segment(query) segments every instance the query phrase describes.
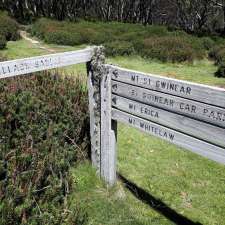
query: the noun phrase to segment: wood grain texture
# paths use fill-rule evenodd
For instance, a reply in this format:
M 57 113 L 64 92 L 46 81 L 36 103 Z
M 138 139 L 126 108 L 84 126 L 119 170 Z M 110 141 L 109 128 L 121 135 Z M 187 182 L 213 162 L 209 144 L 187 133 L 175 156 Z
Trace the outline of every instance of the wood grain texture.
M 204 121 L 212 124 L 218 126 L 225 128 L 225 109 L 197 102 L 179 97 L 158 92 L 119 82 L 115 81 L 112 81 L 112 92 L 117 95 L 137 101 L 153 106 L 183 115 L 192 118 Z
M 94 83 L 93 82 L 93 71 L 90 70 L 90 63 L 88 63 L 87 66 L 88 74 L 87 85 L 88 89 L 89 105 L 90 125 L 91 148 L 91 159 L 93 167 L 95 167 L 96 168 L 98 173 L 100 174 L 100 142 L 101 144 L 100 135 L 101 131 L 100 124 L 100 114 L 99 116 L 96 112 L 96 93 L 95 95 L 96 88 Z
M 184 134 L 178 132 L 173 130 L 149 121 L 145 120 L 124 112 L 120 111 L 116 109 L 112 109 L 112 118 L 117 121 L 127 124 L 140 130 L 144 132 L 162 139 L 179 146 L 183 148 L 191 151 L 202 156 L 220 163 L 225 164 L 225 149 L 216 146 Z
M 94 48 L 87 48 L 87 49 L 62 53 L 41 56 L 28 58 L 9 61 L 4 62 L 0 62 L 0 79 L 27 74 L 40 71 L 58 68 L 81 63 L 85 63 L 91 60 L 91 59 L 93 55 Z
M 121 110 L 134 115 L 151 121 L 173 129 L 184 133 L 198 138 L 203 140 L 220 146 L 225 148 L 225 128 L 216 127 L 207 123 L 196 120 L 177 114 L 173 113 L 151 106 L 127 99 L 119 96 L 113 95 L 112 98 L 112 104 L 116 109 Z
M 115 121 L 113 125 L 112 124 L 112 119 L 111 112 L 112 108 L 111 103 L 111 76 L 107 73 L 103 75 L 101 83 L 101 177 L 111 186 L 115 184 L 116 180 L 116 144 L 117 146 L 116 137 L 116 126 Z
M 145 88 L 152 90 L 161 92 L 197 101 L 213 105 L 220 107 L 225 108 L 225 89 L 199 84 L 194 83 L 160 76 L 151 74 L 147 74 L 118 67 L 109 65 L 107 65 L 112 75 L 112 79 L 115 80 Z

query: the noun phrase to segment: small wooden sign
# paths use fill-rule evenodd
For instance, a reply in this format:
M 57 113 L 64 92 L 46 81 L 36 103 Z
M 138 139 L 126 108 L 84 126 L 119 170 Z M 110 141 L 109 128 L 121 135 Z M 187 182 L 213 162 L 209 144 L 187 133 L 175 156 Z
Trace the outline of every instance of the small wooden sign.
M 88 48 L 86 49 L 77 51 L 73 51 L 62 53 L 53 54 L 49 55 L 45 55 L 41 56 L 15 60 L 3 62 L 0 62 L 0 79 L 5 78 L 17 76 L 45 70 L 53 69 L 81 63 L 89 62 L 91 60 L 93 53 L 93 48 Z

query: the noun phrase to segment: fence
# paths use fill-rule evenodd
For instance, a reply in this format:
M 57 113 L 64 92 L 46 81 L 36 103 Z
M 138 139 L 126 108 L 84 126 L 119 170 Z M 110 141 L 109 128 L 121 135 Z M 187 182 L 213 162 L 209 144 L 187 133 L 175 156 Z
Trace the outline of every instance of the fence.
M 50 69 L 57 68 L 82 63 L 87 63 L 89 99 L 90 123 L 90 130 L 92 150 L 92 162 L 101 176 L 109 185 L 113 185 L 116 181 L 116 164 L 117 130 L 117 122 L 121 122 L 129 125 L 149 134 L 165 140 L 203 156 L 220 163 L 225 164 L 225 89 L 207 86 L 154 75 L 137 72 L 110 65 L 105 64 L 105 60 L 102 47 L 95 47 L 83 50 L 17 60 L 0 63 L 0 78 L 5 78 Z

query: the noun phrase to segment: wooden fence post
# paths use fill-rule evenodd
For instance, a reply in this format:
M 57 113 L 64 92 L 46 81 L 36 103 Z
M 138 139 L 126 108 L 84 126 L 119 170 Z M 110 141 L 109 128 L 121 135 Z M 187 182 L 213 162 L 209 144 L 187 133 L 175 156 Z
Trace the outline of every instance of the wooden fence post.
M 111 116 L 111 75 L 109 71 L 105 65 L 105 58 L 103 53 L 104 51 L 103 47 L 96 47 L 94 50 L 94 54 L 92 60 L 87 64 L 88 76 L 89 102 L 90 118 L 90 124 L 91 146 L 91 153 L 92 163 L 94 167 L 96 167 L 98 172 L 102 178 L 106 181 L 108 185 L 112 186 L 116 181 L 116 151 L 117 129 L 117 121 L 112 121 Z
M 103 66 L 105 62 L 104 51 L 103 47 L 95 47 L 93 56 L 90 62 L 87 63 L 87 67 L 88 79 L 87 81 L 89 94 L 89 102 L 90 122 L 90 126 L 91 148 L 91 155 L 92 165 L 96 168 L 98 173 L 100 174 L 101 164 L 101 157 L 100 159 L 101 152 L 100 147 L 101 149 L 101 98 L 100 93 L 101 77 L 103 76 L 104 70 L 104 66 Z
M 105 72 L 102 78 L 101 83 L 101 177 L 111 186 L 115 184 L 116 180 L 116 156 L 117 136 L 117 123 L 116 121 L 112 121 L 112 117 L 111 113 L 112 109 L 112 104 L 111 75 L 108 68 L 106 66 L 105 71 Z

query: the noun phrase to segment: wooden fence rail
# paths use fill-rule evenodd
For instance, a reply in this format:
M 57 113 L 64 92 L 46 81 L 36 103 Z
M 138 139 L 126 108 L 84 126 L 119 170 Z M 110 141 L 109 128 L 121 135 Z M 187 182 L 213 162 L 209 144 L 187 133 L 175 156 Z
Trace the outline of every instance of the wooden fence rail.
M 92 57 L 94 53 L 94 48 L 88 48 L 83 50 L 77 51 L 71 51 L 69 52 L 61 53 L 46 55 L 35 57 L 28 58 L 15 60 L 3 62 L 0 62 L 0 79 L 5 78 L 17 76 L 31 73 L 41 71 L 58 68 L 73 65 L 80 63 L 85 63 L 91 61 Z

